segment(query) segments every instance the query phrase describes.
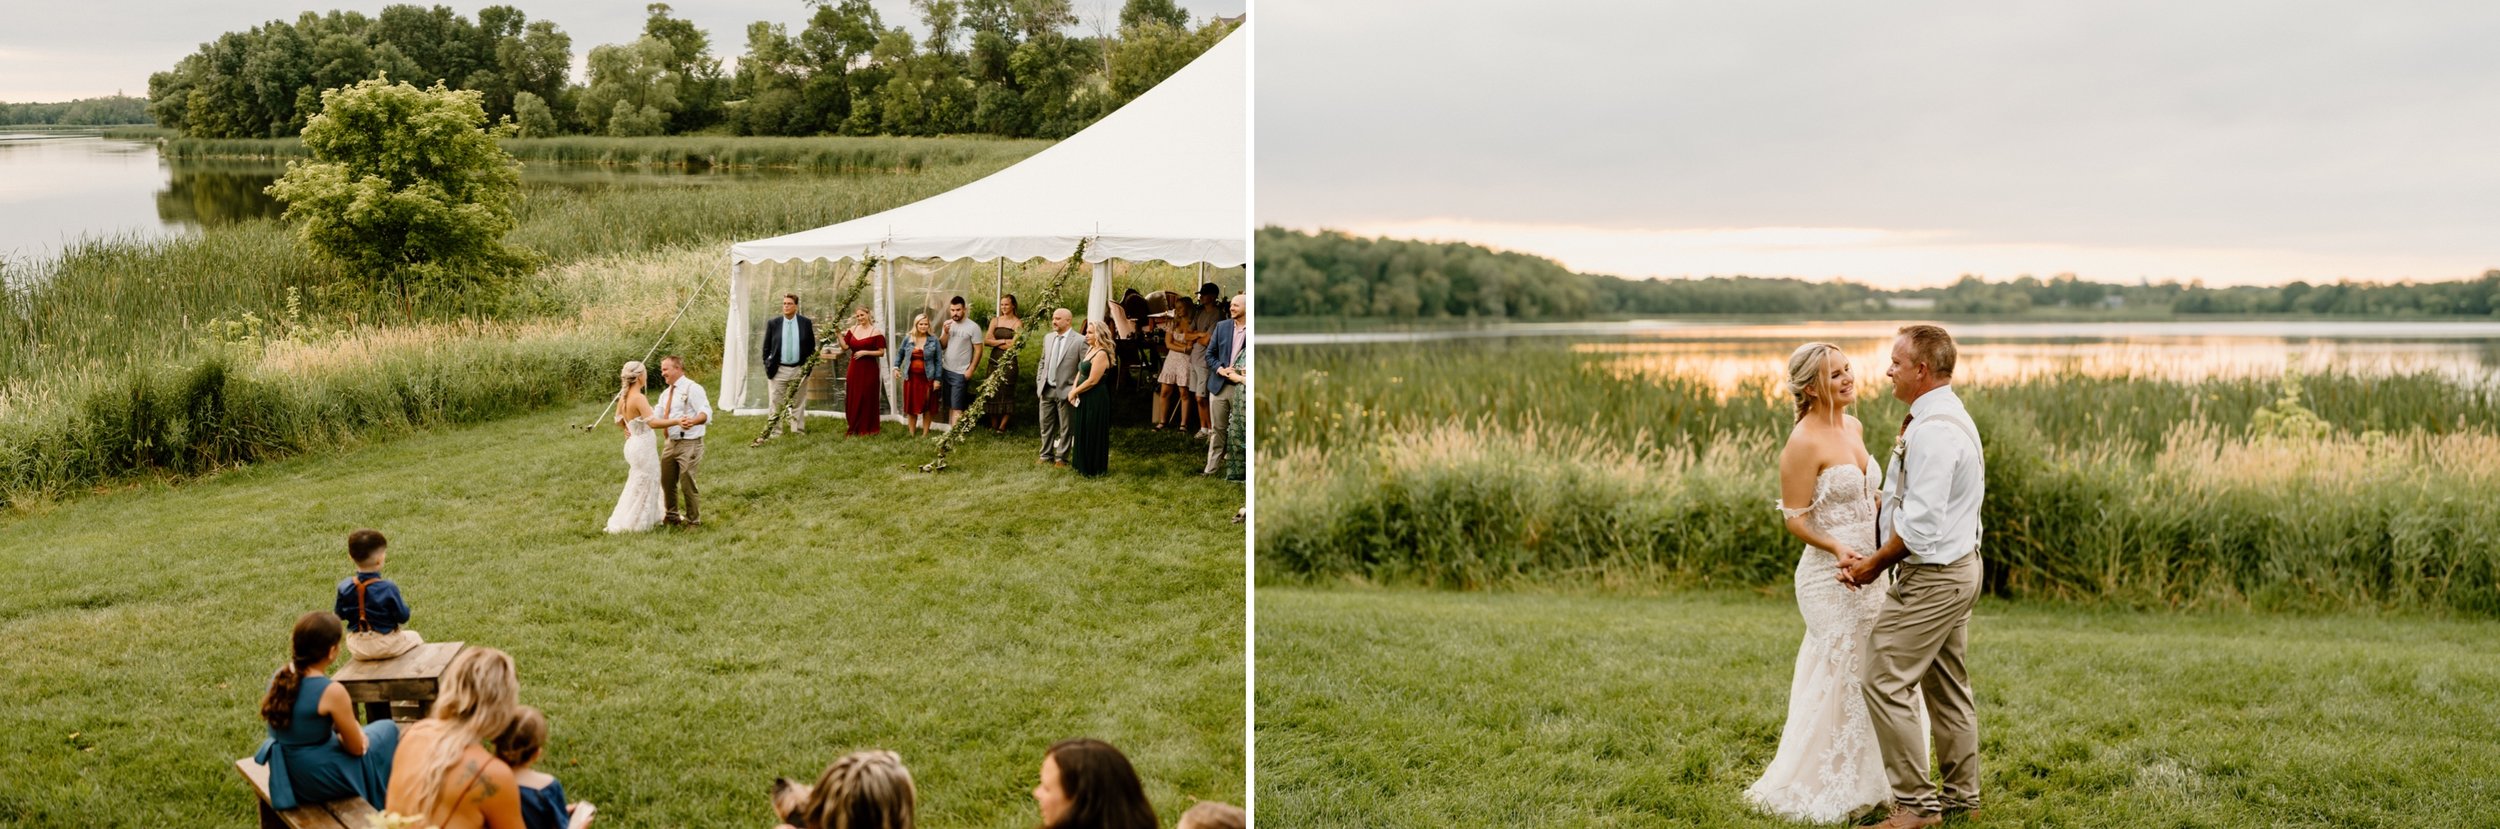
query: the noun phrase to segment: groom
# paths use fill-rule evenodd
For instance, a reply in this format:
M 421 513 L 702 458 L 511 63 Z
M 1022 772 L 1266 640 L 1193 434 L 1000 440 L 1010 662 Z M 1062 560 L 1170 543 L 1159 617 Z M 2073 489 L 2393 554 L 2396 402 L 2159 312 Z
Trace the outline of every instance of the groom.
M 1912 324 L 1899 330 L 1888 371 L 1895 396 L 1910 407 L 1887 467 L 1877 552 L 1844 567 L 1838 579 L 1853 587 L 1869 584 L 1886 568 L 1899 564 L 1872 631 L 1862 685 L 1894 803 L 1880 829 L 1911 829 L 1937 825 L 1948 812 L 1975 814 L 1979 807 L 1976 719 L 1964 662 L 1968 621 L 1981 584 L 1980 509 L 1984 496 L 1984 463 L 1978 431 L 1950 384 L 1955 362 L 1955 344 L 1942 327 Z M 1927 774 L 1927 743 L 1919 733 L 1919 701 L 1924 699 L 1942 792 Z

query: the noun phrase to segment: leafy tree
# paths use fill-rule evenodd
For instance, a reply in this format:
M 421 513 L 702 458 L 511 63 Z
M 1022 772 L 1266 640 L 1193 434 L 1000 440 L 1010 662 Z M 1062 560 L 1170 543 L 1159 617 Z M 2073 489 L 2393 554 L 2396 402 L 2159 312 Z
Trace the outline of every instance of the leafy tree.
M 1127 0 L 1119 14 L 1119 26 L 1125 30 L 1147 25 L 1160 25 L 1179 30 L 1187 30 L 1189 22 L 1188 13 L 1171 0 Z
M 659 38 L 646 35 L 631 45 L 600 45 L 589 54 L 590 86 L 580 97 L 579 109 L 584 123 L 594 131 L 623 136 L 663 134 L 672 115 L 682 107 L 679 97 L 684 78 L 670 68 L 674 47 Z
M 287 205 L 285 215 L 308 246 L 346 266 L 354 275 L 395 292 L 404 313 L 413 317 L 416 300 L 431 295 L 475 298 L 500 286 L 502 278 L 527 268 L 532 257 L 503 243 L 502 237 L 516 225 L 515 208 L 520 200 L 519 165 L 497 145 L 498 130 L 489 130 L 478 91 L 452 90 L 437 82 L 430 90 L 376 78 L 322 94 L 323 111 L 308 122 L 302 137 L 313 160 L 293 162 L 268 192 Z
M 552 136 L 559 132 L 559 126 L 553 110 L 546 101 L 533 92 L 522 91 L 515 94 L 514 107 L 514 122 L 518 137 L 535 138 Z

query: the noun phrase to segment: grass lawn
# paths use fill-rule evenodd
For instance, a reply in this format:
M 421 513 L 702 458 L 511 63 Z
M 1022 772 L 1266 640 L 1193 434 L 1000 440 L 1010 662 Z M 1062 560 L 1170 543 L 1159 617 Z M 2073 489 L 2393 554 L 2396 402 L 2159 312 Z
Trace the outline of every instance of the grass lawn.
M 545 767 L 576 797 L 598 803 L 601 827 L 763 826 L 770 821 L 764 793 L 776 774 L 810 780 L 841 752 L 865 746 L 898 750 L 918 781 L 925 825 L 1025 827 L 1037 819 L 1028 792 L 1047 744 L 1080 734 L 1108 739 L 1130 754 L 1167 823 L 1194 798 L 1240 802 L 1244 793 L 1243 531 L 1229 520 L 1242 497 L 1240 485 L 1194 477 L 1201 445 L 1180 436 L 1120 430 L 1110 478 L 1091 480 L 1034 465 L 1031 438 L 970 438 L 943 475 L 918 474 L 932 447 L 889 424 L 881 437 L 843 439 L 839 419 L 817 419 L 812 434 L 749 450 L 760 418 L 729 418 L 713 428 L 702 470 L 704 528 L 615 537 L 600 533 L 625 474 L 617 431 L 569 432 L 595 410 L 581 405 L 334 453 L 263 464 L 176 486 L 152 483 L 0 514 L 0 825 L 40 826 L 250 825 L 254 798 L 230 766 L 264 735 L 253 711 L 297 613 L 330 607 L 350 529 L 375 526 L 393 539 L 388 575 L 402 584 L 425 638 L 505 648 L 519 663 L 523 701 L 547 711 L 554 729 Z
M 1785 594 L 1683 593 L 1654 597 L 1568 593 L 1470 593 L 1262 586 L 1258 592 L 1258 804 L 1267 826 L 1786 826 L 1748 811 L 1739 796 L 1774 753 L 1802 624 Z M 1989 601 L 1973 622 L 1969 664 L 1981 714 L 1984 826 L 2257 827 L 2500 826 L 2500 623 L 2397 617 L 2142 613 Z

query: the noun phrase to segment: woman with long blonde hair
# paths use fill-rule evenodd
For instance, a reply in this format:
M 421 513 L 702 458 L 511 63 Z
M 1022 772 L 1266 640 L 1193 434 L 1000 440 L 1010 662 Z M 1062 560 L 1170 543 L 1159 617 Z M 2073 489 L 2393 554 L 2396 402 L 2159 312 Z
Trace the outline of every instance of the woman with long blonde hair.
M 643 391 L 647 382 L 647 370 L 641 361 L 628 361 L 621 368 L 615 402 L 616 424 L 626 434 L 622 452 L 628 465 L 628 478 L 605 529 L 609 533 L 645 531 L 659 524 L 665 516 L 656 437 L 648 422 L 654 411 Z
M 445 829 L 524 829 L 521 802 L 513 768 L 487 748 L 487 742 L 505 733 L 519 715 L 517 675 L 510 656 L 494 648 L 469 648 L 456 657 L 444 671 L 430 717 L 407 728 L 394 758 L 387 798 L 392 812 L 417 818 L 420 825 Z
M 1831 823 L 1887 801 L 1890 792 L 1861 686 L 1860 669 L 1887 581 L 1854 589 L 1839 582 L 1839 571 L 1875 551 L 1879 474 L 1865 448 L 1860 421 L 1846 412 L 1857 400 L 1857 386 L 1848 355 L 1835 344 L 1816 342 L 1800 346 L 1789 359 L 1783 389 L 1796 402 L 1790 435 L 1779 459 L 1780 507 L 1788 531 L 1805 545 L 1794 575 L 1794 591 L 1806 630 L 1794 668 L 1786 723 L 1774 758 L 1744 797 L 1758 809 L 1793 820 Z

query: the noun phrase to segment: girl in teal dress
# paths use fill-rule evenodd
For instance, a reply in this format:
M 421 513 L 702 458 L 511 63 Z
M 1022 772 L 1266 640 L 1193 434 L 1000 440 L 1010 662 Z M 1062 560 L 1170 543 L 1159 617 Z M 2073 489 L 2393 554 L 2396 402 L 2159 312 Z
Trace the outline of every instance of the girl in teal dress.
M 395 722 L 384 719 L 359 729 L 348 693 L 326 676 L 324 668 L 337 659 L 344 629 L 334 614 L 313 611 L 300 617 L 293 628 L 292 660 L 278 671 L 261 703 L 260 713 L 270 733 L 253 758 L 269 767 L 270 806 L 280 811 L 352 797 L 361 797 L 377 809 L 384 809 L 390 769 L 400 734 Z

